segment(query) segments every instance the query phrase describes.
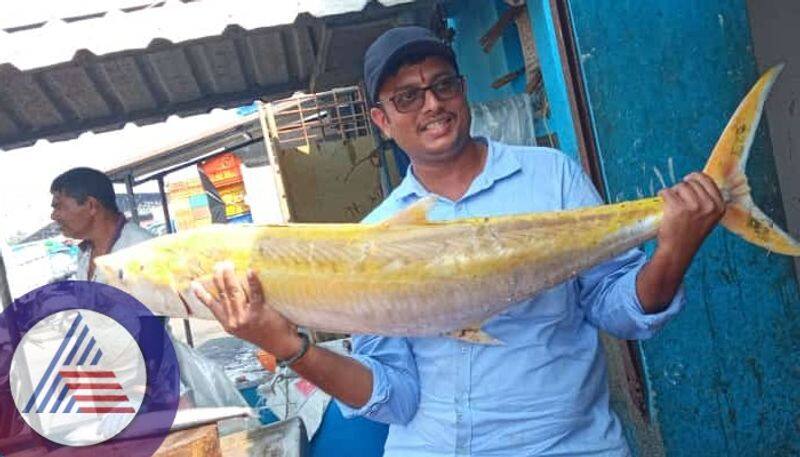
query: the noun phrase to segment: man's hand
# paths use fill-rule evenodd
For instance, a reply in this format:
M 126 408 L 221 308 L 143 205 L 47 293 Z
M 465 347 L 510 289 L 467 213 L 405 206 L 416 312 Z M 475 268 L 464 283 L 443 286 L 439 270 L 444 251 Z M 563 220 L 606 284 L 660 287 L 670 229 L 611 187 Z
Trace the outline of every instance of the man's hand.
M 213 281 L 205 286 L 197 282 L 192 283 L 193 290 L 198 299 L 207 306 L 228 333 L 251 342 L 274 355 L 279 359 L 287 359 L 300 351 L 303 342 L 297 333 L 297 327 L 267 304 L 260 281 L 253 271 L 248 271 L 245 285 L 241 284 L 234 271 L 232 263 L 222 262 L 215 265 Z M 205 287 L 210 287 L 216 293 L 212 294 Z
M 713 180 L 703 173 L 692 173 L 684 178 L 683 182 L 658 193 L 665 201 L 663 218 L 658 234 L 658 246 L 652 258 L 640 271 L 636 283 L 637 295 L 646 313 L 660 312 L 671 302 L 695 254 L 704 240 L 724 215 L 725 205 L 722 195 Z
M 659 248 L 665 248 L 677 255 L 691 259 L 706 237 L 716 225 L 725 213 L 725 205 L 722 195 L 713 180 L 703 173 L 695 172 L 686 176 L 682 182 L 670 188 L 664 189 L 658 194 L 665 200 L 664 214 L 658 237 Z

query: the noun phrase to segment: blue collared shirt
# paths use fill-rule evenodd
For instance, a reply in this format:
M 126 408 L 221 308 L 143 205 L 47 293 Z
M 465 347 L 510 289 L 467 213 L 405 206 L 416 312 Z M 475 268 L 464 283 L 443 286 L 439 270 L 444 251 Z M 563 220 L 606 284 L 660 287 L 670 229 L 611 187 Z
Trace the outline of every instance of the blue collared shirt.
M 598 328 L 624 339 L 648 339 L 684 306 L 682 288 L 664 312 L 645 315 L 635 292 L 636 275 L 647 259 L 641 251 L 636 249 L 581 273 L 577 277 L 515 305 L 489 320 L 482 328 L 505 344 L 498 346 L 476 345 L 444 337 L 414 338 L 354 336 L 353 357 L 373 371 L 373 394 L 367 403 L 358 410 L 339 404 L 346 417 L 362 416 L 391 425 L 385 447 L 385 456 L 429 456 L 630 455 L 619 420 L 610 408 L 605 359 L 598 333 Z M 601 204 L 600 197 L 578 164 L 557 151 L 539 147 L 516 147 L 489 141 L 486 165 L 462 198 L 455 202 L 439 196 L 428 217 L 439 220 L 559 210 Z M 365 221 L 381 221 L 429 193 L 409 171 L 403 182 Z

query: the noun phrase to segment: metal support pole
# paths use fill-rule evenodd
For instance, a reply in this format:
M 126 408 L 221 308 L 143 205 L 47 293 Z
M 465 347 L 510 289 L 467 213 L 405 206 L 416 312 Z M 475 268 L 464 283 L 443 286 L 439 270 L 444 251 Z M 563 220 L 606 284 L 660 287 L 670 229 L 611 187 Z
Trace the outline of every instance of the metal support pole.
M 193 336 L 189 320 L 187 319 L 183 319 L 183 324 L 188 346 L 194 348 L 194 345 Z
M 168 201 L 165 189 L 164 181 L 163 176 L 159 176 L 157 179 L 158 186 L 161 199 L 163 214 L 164 216 L 166 229 L 168 234 L 174 233 L 174 231 L 171 222 L 171 218 L 168 205 Z
M 132 221 L 138 225 L 140 222 L 137 205 L 133 188 L 134 184 L 133 176 L 130 174 L 128 174 L 125 180 L 127 193 L 131 200 L 131 215 Z
M 3 306 L 0 310 L 4 310 L 11 305 L 12 301 L 12 297 L 10 291 L 10 287 L 2 253 L 0 250 L 0 304 Z
M 288 198 L 281 173 L 279 160 L 277 151 L 275 151 L 277 141 L 273 143 L 273 137 L 277 137 L 277 129 L 271 104 L 267 103 L 258 102 L 260 123 L 261 123 L 263 139 L 274 181 L 279 200 L 280 208 L 285 222 L 291 222 L 291 213 Z

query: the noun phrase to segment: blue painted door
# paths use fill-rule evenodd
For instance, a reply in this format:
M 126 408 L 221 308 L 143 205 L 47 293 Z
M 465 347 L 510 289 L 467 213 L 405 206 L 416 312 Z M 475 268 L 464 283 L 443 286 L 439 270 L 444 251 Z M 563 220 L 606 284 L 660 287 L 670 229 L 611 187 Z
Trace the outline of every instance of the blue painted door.
M 800 303 L 791 260 L 753 247 L 719 228 L 705 244 L 686 278 L 687 308 L 659 336 L 641 345 L 651 410 L 669 456 L 728 455 L 800 455 Z M 757 76 L 744 0 L 675 1 L 671 0 L 581 0 L 568 3 L 596 141 L 608 194 L 614 202 L 648 196 L 692 171 L 701 169 L 726 121 Z M 756 202 L 779 223 L 784 221 L 770 143 L 763 126 L 751 155 L 748 173 Z

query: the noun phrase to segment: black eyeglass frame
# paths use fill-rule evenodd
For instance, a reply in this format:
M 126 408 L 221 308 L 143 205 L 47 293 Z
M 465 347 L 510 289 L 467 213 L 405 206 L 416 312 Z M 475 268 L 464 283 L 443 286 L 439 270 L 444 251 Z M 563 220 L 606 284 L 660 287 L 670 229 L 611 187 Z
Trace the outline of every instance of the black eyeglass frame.
M 450 100 L 464 94 L 465 90 L 465 77 L 459 73 L 441 78 L 429 85 L 405 89 L 385 99 L 392 102 L 396 111 L 403 114 L 417 111 L 424 106 L 425 94 L 429 89 L 433 94 L 437 100 L 442 101 Z M 401 95 L 411 91 L 421 94 L 414 100 L 413 105 L 419 105 L 406 109 L 407 108 L 400 109 L 397 103 L 396 98 Z M 455 81 L 458 88 L 451 96 L 442 97 L 436 87 L 446 81 L 448 82 Z M 373 105 L 380 107 L 385 107 L 385 102 L 378 100 Z

